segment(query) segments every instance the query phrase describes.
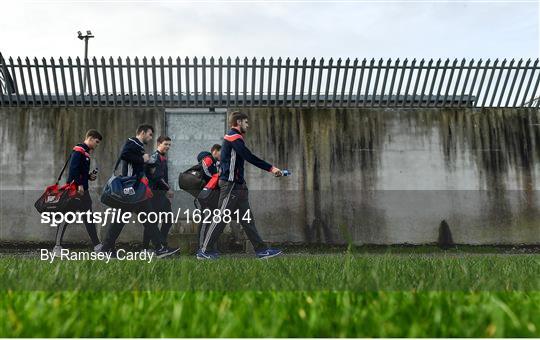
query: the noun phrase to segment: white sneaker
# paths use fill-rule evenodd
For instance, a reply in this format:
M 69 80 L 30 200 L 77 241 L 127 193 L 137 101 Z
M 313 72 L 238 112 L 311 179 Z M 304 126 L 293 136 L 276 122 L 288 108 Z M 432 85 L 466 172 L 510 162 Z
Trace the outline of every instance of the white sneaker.
M 53 253 L 57 256 L 61 256 L 61 252 L 63 248 L 62 246 L 55 246 L 53 249 Z
M 102 250 L 103 246 L 101 243 L 97 245 L 94 247 L 94 252 L 100 252 Z

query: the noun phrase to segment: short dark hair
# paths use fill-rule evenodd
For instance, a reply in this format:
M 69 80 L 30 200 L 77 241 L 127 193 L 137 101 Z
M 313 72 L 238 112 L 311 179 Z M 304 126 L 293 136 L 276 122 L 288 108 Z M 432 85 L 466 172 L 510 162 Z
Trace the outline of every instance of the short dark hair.
M 167 136 L 162 135 L 158 137 L 157 142 L 158 145 L 166 141 L 171 141 L 171 138 Z
M 211 152 L 214 152 L 215 150 L 220 151 L 221 149 L 221 145 L 219 144 L 214 144 L 211 148 Z
M 93 138 L 97 139 L 101 141 L 103 138 L 101 134 L 96 130 L 95 129 L 91 129 L 86 132 L 85 138 Z
M 248 115 L 245 113 L 239 111 L 235 111 L 231 113 L 229 117 L 229 125 L 231 126 L 235 126 L 237 121 L 240 120 L 248 119 Z
M 153 126 L 149 124 L 142 124 L 138 126 L 136 132 L 137 135 L 144 132 L 145 134 L 148 130 L 152 130 L 153 133 L 155 131 Z

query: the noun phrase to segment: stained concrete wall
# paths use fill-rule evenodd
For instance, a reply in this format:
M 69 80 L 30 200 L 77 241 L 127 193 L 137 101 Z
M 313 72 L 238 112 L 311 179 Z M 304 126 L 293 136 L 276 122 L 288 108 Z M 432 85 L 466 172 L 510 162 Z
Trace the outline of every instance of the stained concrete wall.
M 252 166 L 247 166 L 247 177 L 254 215 L 265 240 L 280 242 L 343 243 L 350 239 L 357 244 L 429 243 L 436 241 L 439 223 L 445 219 L 451 227 L 455 242 L 471 244 L 540 244 L 540 183 L 540 114 L 538 110 L 510 109 L 249 109 L 251 129 L 245 139 L 252 151 L 276 165 L 293 170 L 293 176 L 278 179 Z M 107 179 L 118 150 L 140 122 L 150 122 L 162 129 L 164 125 L 164 109 L 71 108 L 67 109 L 25 109 L 1 108 L 0 112 L 1 170 L 0 183 L 2 187 L 0 240 L 23 241 L 53 240 L 54 231 L 39 224 L 39 218 L 32 205 L 44 186 L 52 182 L 70 146 L 79 141 L 86 128 L 98 128 L 105 136 L 105 141 L 93 157 L 102 171 L 98 182 L 91 187 L 99 190 Z M 141 226 L 127 226 L 121 240 L 140 240 Z M 82 226 L 69 230 L 68 240 L 87 240 Z M 182 194 L 178 192 L 174 208 L 182 207 Z M 181 169 L 171 169 L 173 180 Z

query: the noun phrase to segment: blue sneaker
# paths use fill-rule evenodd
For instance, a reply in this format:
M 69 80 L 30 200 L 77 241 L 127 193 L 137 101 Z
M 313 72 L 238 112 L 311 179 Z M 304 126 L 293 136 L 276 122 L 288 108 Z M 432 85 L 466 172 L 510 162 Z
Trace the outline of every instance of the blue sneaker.
M 216 254 L 209 252 L 203 252 L 200 250 L 199 250 L 196 255 L 196 258 L 199 260 L 213 260 L 217 259 L 217 254 Z
M 282 254 L 282 250 L 278 249 L 268 248 L 268 249 L 257 252 L 256 254 L 259 259 L 266 259 L 274 257 L 279 255 Z

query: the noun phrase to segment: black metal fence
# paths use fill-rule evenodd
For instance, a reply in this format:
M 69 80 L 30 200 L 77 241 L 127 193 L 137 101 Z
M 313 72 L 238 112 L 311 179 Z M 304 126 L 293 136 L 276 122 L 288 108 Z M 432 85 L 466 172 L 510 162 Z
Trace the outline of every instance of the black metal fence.
M 0 106 L 125 106 L 202 107 L 282 106 L 293 107 L 527 107 L 540 107 L 539 93 L 540 75 L 538 60 L 457 60 L 406 60 L 328 59 L 278 59 L 203 58 L 118 58 L 66 59 L 10 58 L 6 61 L 0 57 L 0 70 L 3 80 L 0 90 Z

